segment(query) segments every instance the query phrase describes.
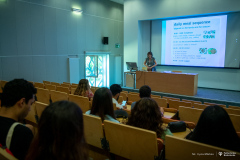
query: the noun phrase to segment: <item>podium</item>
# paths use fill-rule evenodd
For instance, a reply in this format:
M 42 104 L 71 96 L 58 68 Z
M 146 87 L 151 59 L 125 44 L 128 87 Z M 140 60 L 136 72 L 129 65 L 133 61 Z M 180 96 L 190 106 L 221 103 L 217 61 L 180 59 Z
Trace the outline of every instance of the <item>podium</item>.
M 166 72 L 150 72 L 140 71 L 136 71 L 136 87 L 138 90 L 141 86 L 146 85 L 148 85 L 154 91 L 171 93 L 176 94 L 180 94 L 184 95 L 193 96 L 197 94 L 198 78 L 198 74 L 196 73 L 186 73 Z
M 128 72 L 124 72 L 125 87 L 131 87 L 135 89 L 136 87 L 135 88 L 136 76 L 136 72 L 130 72 L 132 71 Z

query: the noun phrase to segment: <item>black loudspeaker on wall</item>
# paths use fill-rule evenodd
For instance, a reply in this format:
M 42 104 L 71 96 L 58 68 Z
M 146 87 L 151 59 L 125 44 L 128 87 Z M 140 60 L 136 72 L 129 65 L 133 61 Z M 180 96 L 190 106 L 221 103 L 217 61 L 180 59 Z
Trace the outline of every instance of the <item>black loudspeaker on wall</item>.
M 103 37 L 102 42 L 105 46 L 106 45 L 108 44 L 108 37 Z

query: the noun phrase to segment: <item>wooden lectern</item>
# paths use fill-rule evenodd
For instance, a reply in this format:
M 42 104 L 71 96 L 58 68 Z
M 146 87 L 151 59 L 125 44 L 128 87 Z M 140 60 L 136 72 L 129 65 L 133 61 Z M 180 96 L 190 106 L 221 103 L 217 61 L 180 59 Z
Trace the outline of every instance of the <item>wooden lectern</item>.
M 197 94 L 198 78 L 198 74 L 196 73 L 184 73 L 164 72 L 152 72 L 136 71 L 136 87 L 138 90 L 141 86 L 146 85 L 148 85 L 154 91 L 171 93 L 175 94 L 179 94 L 193 96 Z

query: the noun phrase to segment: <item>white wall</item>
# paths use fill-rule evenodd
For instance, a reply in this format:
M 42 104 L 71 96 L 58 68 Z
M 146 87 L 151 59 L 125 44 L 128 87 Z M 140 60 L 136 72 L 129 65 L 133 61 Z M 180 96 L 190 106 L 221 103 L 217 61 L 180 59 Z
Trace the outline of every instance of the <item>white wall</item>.
M 129 61 L 137 62 L 140 68 L 143 66 L 144 58 L 149 50 L 148 45 L 149 30 L 145 31 L 142 30 L 148 29 L 148 24 L 142 20 L 147 20 L 160 18 L 181 16 L 203 14 L 219 12 L 236 11 L 240 10 L 240 0 L 232 0 L 228 1 L 224 0 L 200 0 L 202 1 L 196 0 L 126 0 L 124 3 L 124 70 L 126 71 L 125 63 Z M 173 70 L 181 70 L 185 72 L 199 73 L 198 86 L 203 87 L 223 89 L 236 90 L 240 91 L 240 69 L 225 69 L 205 68 L 183 67 L 174 67 L 158 66 L 156 71 Z M 154 51 L 158 51 L 156 48 L 152 48 L 154 54 Z
M 111 52 L 111 56 L 123 56 L 123 5 L 107 0 L 7 0 L 5 1 L 0 1 L 0 79 L 5 80 L 10 80 L 14 78 L 24 78 L 30 81 L 41 82 L 45 80 L 57 82 L 69 82 L 69 76 L 68 59 L 69 55 L 76 55 L 79 57 L 80 65 L 79 79 L 84 78 L 84 51 L 93 51 L 106 50 Z M 72 7 L 80 8 L 84 11 L 82 15 L 76 15 L 71 10 Z M 102 37 L 109 37 L 109 45 L 103 45 L 102 43 Z M 110 62 L 110 72 L 114 72 L 114 61 Z M 110 83 L 115 83 L 115 75 L 110 76 Z M 120 43 L 121 48 L 115 48 L 115 43 Z

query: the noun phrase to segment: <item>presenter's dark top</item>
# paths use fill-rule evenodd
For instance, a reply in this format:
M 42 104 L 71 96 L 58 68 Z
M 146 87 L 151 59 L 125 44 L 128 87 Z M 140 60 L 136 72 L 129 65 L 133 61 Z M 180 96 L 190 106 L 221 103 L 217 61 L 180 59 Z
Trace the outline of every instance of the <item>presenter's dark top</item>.
M 149 62 L 149 58 L 147 57 L 145 61 L 146 61 L 146 65 L 149 67 L 152 67 L 155 63 L 155 58 L 153 56 Z
M 16 158 L 20 160 L 24 160 L 28 150 L 31 142 L 33 138 L 33 134 L 31 130 L 28 128 L 22 125 L 18 124 L 14 129 L 10 146 L 9 150 L 11 151 Z M 10 118 L 2 117 L 0 115 L 0 143 L 4 146 L 6 146 L 6 138 L 9 130 L 13 123 L 16 122 L 16 121 Z

